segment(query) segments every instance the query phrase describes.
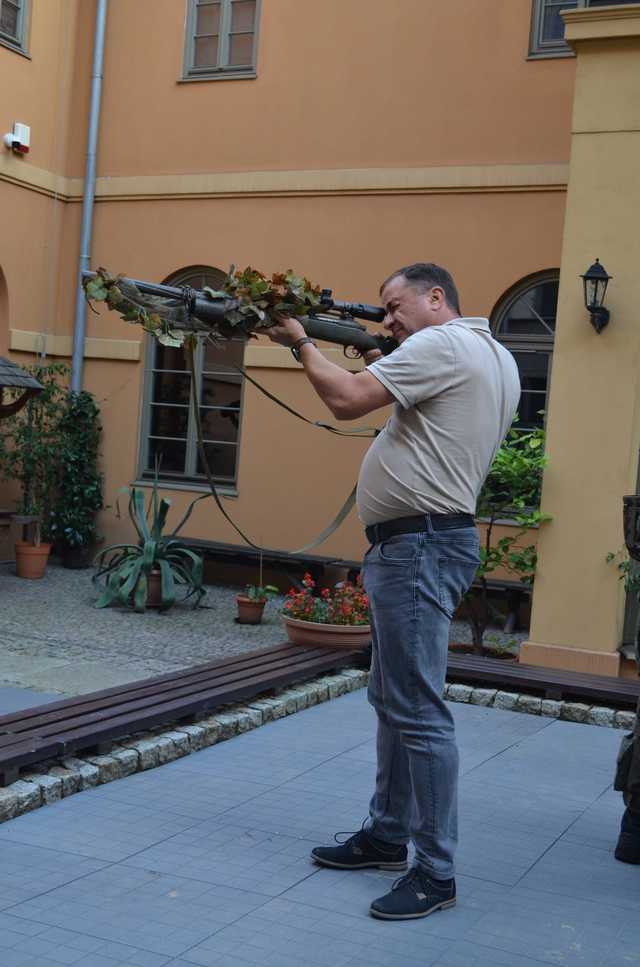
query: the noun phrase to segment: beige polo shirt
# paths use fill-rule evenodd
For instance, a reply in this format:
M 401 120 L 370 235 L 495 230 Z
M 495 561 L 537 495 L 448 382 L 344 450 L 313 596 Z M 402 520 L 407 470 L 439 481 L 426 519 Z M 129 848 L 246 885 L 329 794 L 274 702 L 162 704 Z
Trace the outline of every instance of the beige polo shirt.
M 394 352 L 367 367 L 396 399 L 392 415 L 365 455 L 360 472 L 357 490 L 357 512 L 365 525 L 421 513 L 475 513 L 477 497 L 494 457 L 513 420 L 520 397 L 520 380 L 513 355 L 492 337 L 486 318 L 459 318 L 439 326 L 430 326 L 409 336 Z

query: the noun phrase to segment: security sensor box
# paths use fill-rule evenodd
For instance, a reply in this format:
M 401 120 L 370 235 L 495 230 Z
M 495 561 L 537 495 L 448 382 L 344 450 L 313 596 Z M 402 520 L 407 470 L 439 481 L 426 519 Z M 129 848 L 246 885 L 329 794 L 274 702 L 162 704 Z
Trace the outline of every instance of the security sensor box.
M 17 153 L 24 154 L 28 153 L 30 146 L 30 126 L 17 122 L 14 124 L 12 132 L 4 135 L 4 143 L 6 147 Z

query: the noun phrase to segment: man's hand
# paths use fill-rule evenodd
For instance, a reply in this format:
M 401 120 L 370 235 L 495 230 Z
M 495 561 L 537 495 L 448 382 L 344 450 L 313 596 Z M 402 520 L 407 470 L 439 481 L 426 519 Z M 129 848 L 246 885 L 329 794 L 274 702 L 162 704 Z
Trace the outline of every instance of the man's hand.
M 305 337 L 306 333 L 301 323 L 295 318 L 284 316 L 277 316 L 278 324 L 270 328 L 263 330 L 268 336 L 270 340 L 286 347 L 290 347 L 300 339 Z
M 363 358 L 366 366 L 367 366 L 381 358 L 382 358 L 383 354 L 381 350 L 377 349 L 371 349 L 363 354 Z

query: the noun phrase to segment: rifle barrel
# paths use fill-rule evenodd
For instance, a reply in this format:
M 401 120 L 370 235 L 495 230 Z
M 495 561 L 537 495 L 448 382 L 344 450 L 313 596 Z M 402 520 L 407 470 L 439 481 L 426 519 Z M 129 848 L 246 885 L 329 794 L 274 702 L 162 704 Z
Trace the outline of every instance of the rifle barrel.
M 380 334 L 372 334 L 363 326 L 353 320 L 349 321 L 341 318 L 334 319 L 328 316 L 322 317 L 304 317 L 301 321 L 305 330 L 311 337 L 338 344 L 347 347 L 351 346 L 362 352 L 374 349 L 380 349 L 387 355 L 396 345 L 393 340 Z M 211 300 L 199 290 L 191 290 L 193 298 L 188 308 L 190 314 L 206 324 L 213 325 L 223 322 L 227 312 L 237 304 L 236 300 L 230 299 Z M 160 298 L 181 300 L 185 298 L 185 289 L 178 287 L 129 278 L 123 278 L 123 282 L 135 285 L 142 293 Z M 358 308 L 365 309 L 378 316 L 377 321 L 381 321 L 378 314 L 385 310 L 358 304 Z M 95 278 L 97 273 L 83 270 L 82 276 L 84 281 Z M 336 308 L 351 305 L 354 309 L 356 304 L 336 303 Z M 182 329 L 186 325 L 177 323 L 175 328 Z

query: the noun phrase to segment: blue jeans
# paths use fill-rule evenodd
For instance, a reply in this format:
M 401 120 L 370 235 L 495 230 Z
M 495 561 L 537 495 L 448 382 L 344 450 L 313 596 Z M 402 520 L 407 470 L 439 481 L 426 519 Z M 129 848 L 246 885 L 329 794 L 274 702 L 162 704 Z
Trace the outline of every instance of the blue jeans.
M 369 598 L 372 630 L 372 658 L 368 697 L 378 716 L 376 786 L 365 828 L 379 839 L 395 844 L 415 843 L 416 864 L 435 879 L 447 879 L 454 875 L 453 859 L 457 841 L 457 810 L 458 754 L 453 717 L 443 699 L 450 622 L 464 592 L 469 588 L 479 563 L 479 538 L 474 526 L 434 531 L 427 514 L 425 532 L 398 535 L 369 548 L 363 561 L 363 583 Z

